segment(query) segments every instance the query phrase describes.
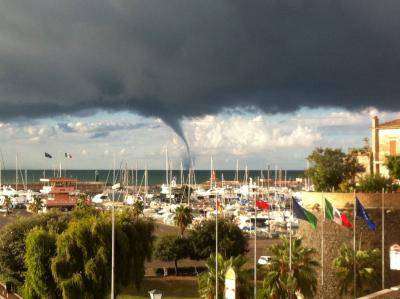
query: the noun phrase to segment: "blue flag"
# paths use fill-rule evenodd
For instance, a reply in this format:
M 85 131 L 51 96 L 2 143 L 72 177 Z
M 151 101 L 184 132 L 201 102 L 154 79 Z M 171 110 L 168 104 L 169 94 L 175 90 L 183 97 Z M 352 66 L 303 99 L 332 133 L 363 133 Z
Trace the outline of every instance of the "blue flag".
M 368 228 L 371 230 L 375 230 L 376 228 L 376 224 L 371 220 L 366 211 L 357 197 L 356 195 L 356 216 L 363 219 L 367 222 Z
M 44 154 L 46 158 L 52 158 L 52 157 L 49 153 L 45 152 Z

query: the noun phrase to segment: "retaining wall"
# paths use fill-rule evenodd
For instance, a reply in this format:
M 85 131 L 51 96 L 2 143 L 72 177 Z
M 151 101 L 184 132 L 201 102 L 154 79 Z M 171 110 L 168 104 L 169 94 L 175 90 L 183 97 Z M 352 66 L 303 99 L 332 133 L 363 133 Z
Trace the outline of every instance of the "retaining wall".
M 324 246 L 322 247 L 322 223 L 323 219 L 322 210 L 322 199 L 326 198 L 336 207 L 347 214 L 349 219 L 353 223 L 354 193 L 331 193 L 303 192 L 302 195 L 303 206 L 317 216 L 318 220 L 317 230 L 313 230 L 307 222 L 300 221 L 299 233 L 304 239 L 305 244 L 315 248 L 317 252 L 316 257 L 322 265 L 322 257 L 321 252 L 323 248 L 324 254 L 323 261 L 324 276 L 322 280 L 322 266 L 319 270 L 319 298 L 338 298 L 338 292 L 337 281 L 333 265 L 333 261 L 338 254 L 340 248 L 344 243 L 352 248 L 353 244 L 353 229 L 349 229 L 328 221 L 324 221 Z M 400 284 L 400 271 L 391 271 L 389 268 L 389 247 L 395 243 L 400 243 L 400 193 L 391 193 L 389 194 L 384 194 L 384 211 L 385 227 L 384 232 L 385 240 L 384 244 L 385 278 L 385 282 L 384 287 L 388 287 Z M 356 245 L 357 249 L 377 248 L 381 249 L 382 243 L 382 193 L 368 194 L 358 194 L 357 196 L 367 211 L 370 217 L 377 225 L 377 231 L 369 231 L 364 219 L 356 219 Z M 382 289 L 382 282 L 378 280 L 376 290 Z M 378 270 L 381 275 L 382 268 L 380 259 Z

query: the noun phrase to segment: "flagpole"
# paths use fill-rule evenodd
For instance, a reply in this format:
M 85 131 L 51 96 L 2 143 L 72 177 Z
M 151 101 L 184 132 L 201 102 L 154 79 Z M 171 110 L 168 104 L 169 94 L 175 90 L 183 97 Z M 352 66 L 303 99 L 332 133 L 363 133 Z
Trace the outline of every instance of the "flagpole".
M 115 193 L 114 186 L 112 189 L 112 245 L 112 253 L 111 260 L 112 258 L 111 265 L 111 299 L 114 299 L 114 277 L 115 257 Z M 116 165 L 115 159 L 115 155 L 114 153 L 113 164 L 113 186 L 115 185 L 115 163 Z
M 356 193 L 354 189 L 354 202 L 353 221 L 354 225 L 353 234 L 353 270 L 354 288 L 354 298 L 356 298 Z
M 381 261 L 382 259 L 382 289 L 385 289 L 385 262 L 384 258 L 385 246 L 385 204 L 384 194 L 385 190 L 386 189 L 382 188 L 382 250 L 381 248 L 382 254 Z
M 215 197 L 215 223 L 215 291 L 216 297 L 214 298 L 218 299 L 218 194 L 216 194 Z M 210 185 L 210 190 L 212 190 L 212 183 L 213 177 L 212 179 L 213 173 L 213 159 L 211 155 L 210 163 L 211 168 Z
M 322 288 L 322 298 L 324 297 L 323 295 L 324 291 L 323 286 L 324 288 L 324 231 L 325 213 L 325 205 L 323 192 L 321 193 L 322 207 L 322 228 L 321 247 L 321 265 L 322 267 L 321 276 L 322 282 L 321 280 Z
M 218 196 L 216 195 L 215 199 L 215 203 L 216 221 L 216 225 L 215 229 L 216 231 L 215 238 L 216 242 L 215 247 L 215 289 L 216 297 L 214 298 L 218 299 Z
M 292 221 L 290 221 L 290 225 L 289 244 L 289 267 L 290 273 L 292 270 Z M 293 219 L 293 199 L 292 197 L 290 203 L 291 219 Z
M 290 207 L 291 213 L 290 226 L 289 243 L 289 264 L 290 276 L 292 273 L 292 230 L 293 212 L 293 196 L 290 201 Z M 290 299 L 292 298 L 292 294 L 290 290 L 289 297 Z
M 256 286 L 257 278 L 257 246 L 256 248 L 257 242 L 257 237 L 256 233 L 257 233 L 256 227 L 257 215 L 257 197 L 256 195 L 255 197 L 253 193 L 254 206 L 255 211 L 254 216 L 255 214 L 254 227 L 254 298 L 258 298 L 256 297 L 257 293 L 257 284 Z

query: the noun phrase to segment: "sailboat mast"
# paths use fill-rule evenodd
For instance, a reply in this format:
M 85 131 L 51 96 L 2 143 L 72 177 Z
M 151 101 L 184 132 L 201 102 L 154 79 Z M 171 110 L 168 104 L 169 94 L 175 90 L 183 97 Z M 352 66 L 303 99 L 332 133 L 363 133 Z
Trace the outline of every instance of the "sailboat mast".
M 168 173 L 168 149 L 166 146 L 165 154 L 166 152 L 165 161 L 165 171 L 166 183 L 167 187 L 169 186 Z
M 137 194 L 138 190 L 137 191 L 138 181 L 138 163 L 136 160 L 135 171 L 135 194 Z
M 173 160 L 169 159 L 169 175 L 170 185 L 171 185 L 173 178 L 173 168 L 172 161 Z
M 180 165 L 180 183 L 182 189 L 183 183 L 183 165 L 181 160 Z
M 210 189 L 212 189 L 213 185 L 213 159 L 211 155 L 210 164 Z
M 235 182 L 238 187 L 239 185 L 239 162 L 237 159 L 236 164 L 236 175 Z
M 16 154 L 16 158 L 15 162 L 16 160 L 15 169 L 15 189 L 18 190 L 18 157 Z
M 145 164 L 145 199 L 148 193 L 148 173 L 147 164 Z
M 189 167 L 188 180 L 188 206 L 190 209 L 190 196 L 191 180 L 191 167 Z
M 287 171 L 285 168 L 284 173 L 284 178 L 285 180 L 284 187 L 287 187 Z

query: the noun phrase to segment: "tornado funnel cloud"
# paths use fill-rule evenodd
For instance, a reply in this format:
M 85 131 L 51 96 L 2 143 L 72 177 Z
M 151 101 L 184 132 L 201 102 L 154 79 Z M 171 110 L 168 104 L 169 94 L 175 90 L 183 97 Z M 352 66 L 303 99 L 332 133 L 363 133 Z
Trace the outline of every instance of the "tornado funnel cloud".
M 186 150 L 186 156 L 184 160 L 184 164 L 186 169 L 190 169 L 188 168 L 191 167 L 192 156 L 189 144 L 185 135 L 182 127 L 181 120 L 180 120 L 176 118 L 163 118 L 164 123 L 172 129 L 180 138 L 183 142 L 185 146 Z

